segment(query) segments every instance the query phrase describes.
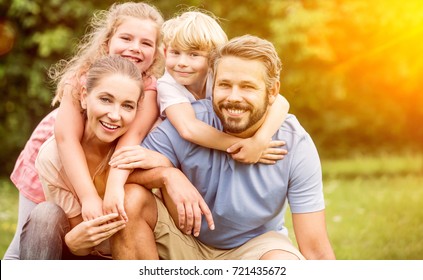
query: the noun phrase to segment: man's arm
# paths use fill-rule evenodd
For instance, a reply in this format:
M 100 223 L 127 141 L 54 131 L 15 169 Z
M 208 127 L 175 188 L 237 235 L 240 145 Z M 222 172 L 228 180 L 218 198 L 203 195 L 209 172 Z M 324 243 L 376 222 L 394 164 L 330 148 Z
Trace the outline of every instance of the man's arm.
M 201 222 L 201 215 L 204 214 L 210 228 L 210 229 L 214 230 L 214 224 L 210 209 L 207 205 L 199 192 L 179 169 L 172 167 L 157 167 L 146 170 L 137 169 L 132 172 L 129 177 L 127 183 L 133 183 L 141 185 L 149 189 L 158 188 L 163 188 L 165 195 L 165 201 L 167 196 L 171 201 L 167 200 L 166 204 L 168 208 L 175 208 L 177 213 L 170 212 L 175 221 L 184 232 L 188 234 L 192 232 L 194 236 L 198 236 L 200 232 Z M 172 206 L 168 205 L 172 202 Z
M 333 251 L 327 234 L 325 218 L 325 211 L 322 210 L 317 212 L 297 214 L 293 214 L 292 217 L 295 234 L 299 249 L 306 259 L 322 259 L 333 260 L 335 259 L 335 255 Z

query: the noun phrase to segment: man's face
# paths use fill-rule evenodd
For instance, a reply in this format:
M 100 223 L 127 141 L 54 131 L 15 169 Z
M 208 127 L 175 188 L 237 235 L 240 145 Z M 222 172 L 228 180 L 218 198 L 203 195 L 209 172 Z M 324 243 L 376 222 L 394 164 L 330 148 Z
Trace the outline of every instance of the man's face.
M 242 59 L 232 56 L 222 57 L 216 69 L 215 84 L 213 94 L 213 106 L 216 113 L 222 122 L 223 126 L 225 132 L 236 135 L 240 137 L 249 137 L 253 135 L 263 122 L 268 109 L 269 101 L 264 80 L 265 68 L 260 61 Z

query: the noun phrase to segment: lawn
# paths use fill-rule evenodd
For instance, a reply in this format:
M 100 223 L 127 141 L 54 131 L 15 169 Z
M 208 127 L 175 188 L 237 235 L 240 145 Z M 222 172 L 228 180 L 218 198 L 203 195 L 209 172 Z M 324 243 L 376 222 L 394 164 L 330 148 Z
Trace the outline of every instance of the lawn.
M 323 161 L 324 186 L 327 209 L 326 211 L 328 231 L 337 259 L 356 260 L 396 260 L 423 259 L 423 212 L 421 208 L 423 204 L 423 155 L 411 155 L 409 156 L 382 156 L 377 158 L 359 157 L 352 159 Z M 5 177 L 0 183 L 0 256 L 3 256 L 8 245 L 13 236 L 17 218 L 18 194 L 16 190 Z M 291 228 L 291 223 L 288 212 L 287 219 L 287 226 Z

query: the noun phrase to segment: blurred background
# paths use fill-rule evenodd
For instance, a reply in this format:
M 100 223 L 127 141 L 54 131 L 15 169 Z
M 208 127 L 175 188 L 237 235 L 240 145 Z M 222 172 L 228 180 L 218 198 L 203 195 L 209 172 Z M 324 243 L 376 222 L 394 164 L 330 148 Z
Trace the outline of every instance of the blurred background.
M 159 8 L 166 20 L 187 6 L 195 6 L 214 12 L 229 38 L 251 33 L 273 42 L 279 53 L 283 64 L 281 79 L 281 93 L 290 101 L 291 113 L 295 114 L 314 140 L 321 156 L 323 167 L 327 210 L 328 230 L 338 259 L 423 259 L 423 158 L 423 13 L 423 0 L 268 0 L 247 0 L 181 1 L 157 0 L 147 2 Z M 47 77 L 48 68 L 59 60 L 71 57 L 75 46 L 87 29 L 88 23 L 94 11 L 107 8 L 116 1 L 104 0 L 0 0 L 0 150 L 0 257 L 4 253 L 13 235 L 16 224 L 17 204 L 17 191 L 8 178 L 18 155 L 38 122 L 53 109 L 50 105 L 55 89 Z

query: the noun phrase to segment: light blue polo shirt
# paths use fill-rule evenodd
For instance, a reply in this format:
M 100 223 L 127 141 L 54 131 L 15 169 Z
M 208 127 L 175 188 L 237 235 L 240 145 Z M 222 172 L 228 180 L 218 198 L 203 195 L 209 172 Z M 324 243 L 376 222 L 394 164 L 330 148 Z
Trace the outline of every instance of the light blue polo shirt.
M 227 153 L 203 147 L 187 141 L 180 137 L 175 129 L 167 119 L 144 139 L 143 146 L 161 153 L 168 157 L 175 167 L 180 168 L 204 198 L 212 213 L 215 224 L 215 231 L 210 231 L 203 216 L 200 235 L 198 239 L 205 244 L 222 249 L 229 249 L 242 245 L 250 239 L 269 231 L 284 231 L 284 217 L 287 199 L 293 213 L 303 213 L 319 211 L 325 208 L 322 188 L 321 165 L 315 145 L 309 135 L 299 123 L 295 116 L 289 115 L 282 126 L 272 139 L 285 140 L 288 154 L 274 165 L 256 164 L 243 164 L 232 159 Z M 192 103 L 198 119 L 222 131 L 221 122 L 214 112 L 211 100 L 201 100 Z

